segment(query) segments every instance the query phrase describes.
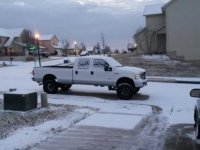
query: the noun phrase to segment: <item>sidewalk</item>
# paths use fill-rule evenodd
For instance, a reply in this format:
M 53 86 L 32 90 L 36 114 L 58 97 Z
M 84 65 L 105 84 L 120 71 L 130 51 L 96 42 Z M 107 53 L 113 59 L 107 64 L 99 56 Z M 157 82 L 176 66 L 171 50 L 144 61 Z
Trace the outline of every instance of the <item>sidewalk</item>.
M 155 76 L 147 76 L 148 83 L 149 82 L 157 82 L 172 83 L 178 83 L 193 84 L 200 84 L 200 78 L 187 78 L 183 77 L 185 78 L 181 77 L 161 77 L 157 76 L 159 77 Z

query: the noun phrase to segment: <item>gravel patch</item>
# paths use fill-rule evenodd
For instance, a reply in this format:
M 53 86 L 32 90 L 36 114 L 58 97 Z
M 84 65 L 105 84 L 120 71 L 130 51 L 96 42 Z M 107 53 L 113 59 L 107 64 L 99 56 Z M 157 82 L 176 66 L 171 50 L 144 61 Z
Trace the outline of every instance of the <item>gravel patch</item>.
M 147 76 L 154 76 L 173 77 L 198 77 L 196 78 L 200 77 L 200 63 L 199 61 L 193 62 L 186 62 L 174 60 L 172 60 L 168 57 L 165 55 L 145 55 L 147 56 L 141 55 L 136 55 L 132 53 L 127 53 L 125 54 L 121 54 L 113 55 L 113 57 L 121 63 L 121 64 L 131 66 L 140 67 L 146 69 L 147 73 Z
M 65 117 L 76 110 L 78 108 L 77 106 L 67 105 L 61 105 L 49 104 L 49 108 L 39 108 L 35 110 L 27 112 L 5 111 L 2 110 L 2 101 L 0 101 L 0 109 L 1 107 L 0 114 L 0 140 L 5 138 L 12 134 L 12 132 L 13 132 L 23 127 L 29 127 L 38 125 L 43 123 L 46 121 L 57 119 L 65 116 Z

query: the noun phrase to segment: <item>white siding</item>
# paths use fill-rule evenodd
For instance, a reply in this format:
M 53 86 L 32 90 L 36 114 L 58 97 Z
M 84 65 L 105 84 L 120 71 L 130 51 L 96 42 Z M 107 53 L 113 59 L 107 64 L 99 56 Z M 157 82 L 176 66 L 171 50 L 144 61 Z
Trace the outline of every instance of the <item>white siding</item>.
M 184 56 L 185 61 L 186 60 L 200 60 L 200 0 L 176 0 L 166 7 L 166 22 L 167 42 L 167 51 L 170 52 L 176 52 L 177 56 Z
M 150 16 L 146 16 L 146 27 L 151 30 L 156 31 L 165 25 L 165 16 L 163 15 L 154 15 Z

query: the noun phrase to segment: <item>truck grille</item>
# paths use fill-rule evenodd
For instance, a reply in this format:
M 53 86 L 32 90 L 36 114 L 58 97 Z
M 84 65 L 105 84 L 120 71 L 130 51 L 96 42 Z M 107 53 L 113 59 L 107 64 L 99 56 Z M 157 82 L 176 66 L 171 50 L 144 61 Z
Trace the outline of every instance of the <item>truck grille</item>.
M 141 74 L 140 73 L 141 79 L 146 79 L 146 72 L 145 72 Z

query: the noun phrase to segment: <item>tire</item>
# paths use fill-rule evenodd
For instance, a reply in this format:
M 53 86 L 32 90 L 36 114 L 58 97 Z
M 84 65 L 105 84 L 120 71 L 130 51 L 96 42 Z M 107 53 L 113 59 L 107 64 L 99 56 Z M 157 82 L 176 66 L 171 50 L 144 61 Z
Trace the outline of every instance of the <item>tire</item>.
M 200 126 L 198 116 L 198 114 L 196 114 L 195 128 L 195 132 L 197 140 L 198 139 L 200 139 Z
M 60 87 L 63 91 L 66 91 L 71 88 L 72 85 L 70 84 L 61 84 Z
M 58 84 L 53 80 L 46 80 L 48 81 L 44 81 L 43 86 L 43 90 L 48 93 L 53 94 L 57 93 L 58 89 Z
M 130 84 L 126 83 L 123 83 L 119 85 L 117 89 L 117 94 L 120 99 L 126 100 L 130 99 L 133 95 L 134 93 L 134 89 Z
M 134 93 L 135 94 L 139 92 L 140 88 L 136 88 L 136 87 L 133 89 Z

